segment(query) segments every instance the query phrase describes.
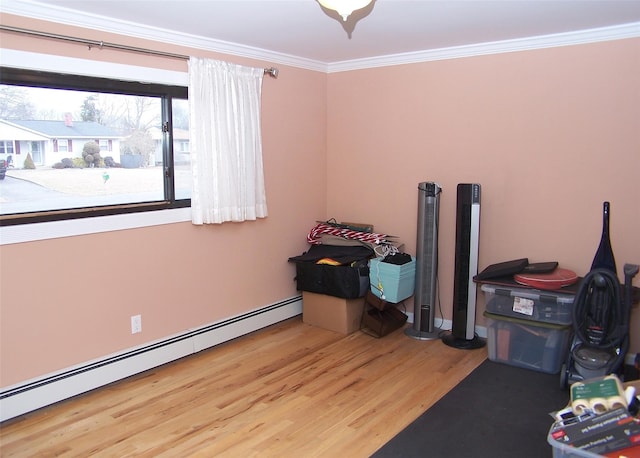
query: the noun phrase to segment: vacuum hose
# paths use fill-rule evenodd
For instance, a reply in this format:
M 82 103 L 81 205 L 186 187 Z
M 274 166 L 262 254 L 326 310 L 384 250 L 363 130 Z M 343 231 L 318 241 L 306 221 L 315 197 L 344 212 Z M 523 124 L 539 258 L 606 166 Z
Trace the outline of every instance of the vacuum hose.
M 572 318 L 575 333 L 579 340 L 587 346 L 604 349 L 614 349 L 620 346 L 628 332 L 627 314 L 621 296 L 619 281 L 615 273 L 607 269 L 592 269 L 583 279 L 576 294 L 572 311 Z

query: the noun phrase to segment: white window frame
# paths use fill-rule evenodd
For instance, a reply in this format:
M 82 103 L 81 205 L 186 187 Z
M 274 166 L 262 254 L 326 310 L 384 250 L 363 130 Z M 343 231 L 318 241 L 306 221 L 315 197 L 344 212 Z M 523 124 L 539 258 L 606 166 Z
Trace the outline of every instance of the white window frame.
M 15 148 L 14 141 L 12 140 L 0 140 L 0 144 L 2 145 L 0 149 L 0 153 L 4 155 L 11 155 L 15 154 Z
M 64 139 L 58 138 L 57 140 L 56 138 L 57 144 L 57 152 L 62 153 L 69 152 L 69 141 L 68 139 Z
M 191 207 L 173 209 L 68 220 L 16 225 L 0 227 L 0 245 L 3 245 L 89 234 L 191 221 Z M 175 71 L 73 58 L 13 50 L 0 49 L 3 66 L 32 70 L 65 73 L 72 73 L 81 75 L 153 83 L 188 86 L 188 73 Z

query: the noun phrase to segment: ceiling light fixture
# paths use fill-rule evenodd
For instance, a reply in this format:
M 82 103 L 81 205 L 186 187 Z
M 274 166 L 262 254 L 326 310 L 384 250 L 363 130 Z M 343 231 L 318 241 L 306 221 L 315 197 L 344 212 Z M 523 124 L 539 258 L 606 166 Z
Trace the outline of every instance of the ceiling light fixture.
M 337 12 L 343 19 L 343 21 L 346 21 L 349 15 L 354 11 L 365 7 L 370 4 L 372 0 L 317 0 L 321 5 L 326 8 Z

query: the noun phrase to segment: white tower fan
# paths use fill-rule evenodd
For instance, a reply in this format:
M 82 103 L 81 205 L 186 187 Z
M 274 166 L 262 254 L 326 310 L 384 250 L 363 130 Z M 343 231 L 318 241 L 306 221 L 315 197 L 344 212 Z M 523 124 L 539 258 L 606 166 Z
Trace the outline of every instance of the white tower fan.
M 435 327 L 436 294 L 437 290 L 438 244 L 439 205 L 441 188 L 436 182 L 423 182 L 419 184 L 418 219 L 415 284 L 413 326 L 405 329 L 405 334 L 410 337 L 421 340 L 431 340 L 440 338 L 441 329 Z

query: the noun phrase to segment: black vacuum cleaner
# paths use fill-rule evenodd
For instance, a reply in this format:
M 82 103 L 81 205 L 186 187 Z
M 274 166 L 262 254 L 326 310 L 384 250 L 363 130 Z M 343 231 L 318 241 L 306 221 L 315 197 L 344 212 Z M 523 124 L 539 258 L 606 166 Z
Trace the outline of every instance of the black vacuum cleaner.
M 564 389 L 574 382 L 611 374 L 623 375 L 625 357 L 629 347 L 629 331 L 632 300 L 632 280 L 639 271 L 639 265 L 625 264 L 624 269 L 625 281 L 624 292 L 615 273 L 608 269 L 592 269 L 583 279 L 576 294 L 572 311 L 573 337 L 565 364 L 561 367 L 560 378 L 560 385 Z

